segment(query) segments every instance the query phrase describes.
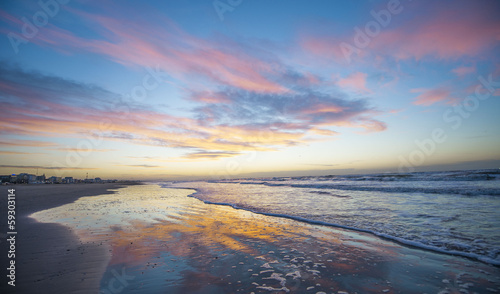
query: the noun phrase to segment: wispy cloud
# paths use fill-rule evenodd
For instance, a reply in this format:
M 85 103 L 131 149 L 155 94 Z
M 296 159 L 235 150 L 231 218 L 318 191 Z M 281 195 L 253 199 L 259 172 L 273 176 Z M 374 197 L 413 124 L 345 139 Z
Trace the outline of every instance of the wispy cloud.
M 451 103 L 457 101 L 457 99 L 451 96 L 451 90 L 446 87 L 440 87 L 432 89 L 411 89 L 411 93 L 422 93 L 414 98 L 413 104 L 418 105 L 429 106 L 439 102 Z
M 32 42 L 40 46 L 49 46 L 65 53 L 89 52 L 133 69 L 159 66 L 161 79 L 175 78 L 182 87 L 185 98 L 196 105 L 187 116 L 172 115 L 131 103 L 127 112 L 120 112 L 115 101 L 122 101 L 124 97 L 107 89 L 38 72 L 30 71 L 4 63 L 0 64 L 0 91 L 5 106 L 0 111 L 3 121 L 0 132 L 5 135 L 47 136 L 70 136 L 76 138 L 93 135 L 109 140 L 126 141 L 135 144 L 199 150 L 185 154 L 184 160 L 205 160 L 236 156 L 246 151 L 271 151 L 306 143 L 320 136 L 331 137 L 338 135 L 340 127 L 360 128 L 366 131 L 383 131 L 387 126 L 376 118 L 381 113 L 365 99 L 352 99 L 338 88 L 333 91 L 331 83 L 324 87 L 321 78 L 309 71 L 286 64 L 275 54 L 256 44 L 223 36 L 196 37 L 183 30 L 170 20 L 153 13 L 148 19 L 129 25 L 113 13 L 107 16 L 87 13 L 68 7 L 73 16 L 84 22 L 93 33 L 83 36 L 49 24 Z M 339 81 L 340 87 L 353 88 L 364 93 L 371 92 L 366 86 L 366 74 L 357 72 Z M 58 151 L 88 151 L 58 146 Z M 92 149 L 101 152 L 115 151 L 108 149 Z M 39 147 L 51 147 L 55 145 L 35 145 Z
M 404 15 L 404 19 L 394 17 L 390 25 L 383 29 L 360 49 L 358 56 L 360 60 L 383 56 L 390 59 L 402 60 L 413 59 L 420 60 L 426 58 L 444 60 L 453 60 L 463 57 L 476 57 L 486 53 L 493 53 L 494 47 L 500 40 L 500 19 L 497 12 L 500 8 L 498 1 L 453 1 L 454 8 L 450 9 L 449 4 L 444 2 L 430 4 L 429 2 L 405 3 L 405 8 L 398 17 Z M 351 34 L 337 34 L 331 30 L 329 34 L 316 36 L 309 34 L 301 37 L 300 44 L 306 51 L 319 57 L 344 62 L 346 57 L 339 46 L 344 42 L 354 45 L 353 39 L 356 34 L 353 30 Z M 360 28 L 365 24 L 359 23 Z M 392 23 L 397 21 L 397 25 Z
M 130 167 L 143 168 L 160 168 L 161 166 L 156 165 L 140 164 L 136 164 L 134 165 L 115 165 L 118 166 Z
M 0 84 L 0 93 L 5 97 L 13 97 L 17 99 L 4 99 L 4 107 L 0 110 L 3 120 L 1 132 L 5 134 L 46 136 L 63 135 L 80 137 L 94 134 L 109 140 L 124 140 L 137 144 L 181 148 L 195 148 L 206 152 L 230 152 L 225 155 L 234 155 L 243 151 L 268 151 L 283 147 L 306 143 L 308 133 L 326 136 L 337 135 L 336 131 L 328 128 L 339 126 L 357 127 L 373 131 L 385 130 L 384 124 L 374 118 L 378 113 L 366 100 L 337 97 L 310 89 L 304 85 L 299 91 L 282 93 L 263 93 L 237 88 L 224 88 L 205 94 L 214 97 L 222 97 L 226 103 L 219 103 L 221 99 L 210 99 L 198 102 L 200 106 L 193 109 L 191 117 L 180 117 L 132 106 L 129 112 L 122 113 L 112 107 L 114 99 L 120 99 L 120 95 L 92 85 L 83 84 L 35 72 L 30 72 L 0 63 L 0 70 L 3 79 L 9 83 Z M 7 141 L 6 145 L 20 144 L 41 147 L 58 146 L 52 142 L 22 141 Z M 208 159 L 209 153 L 191 156 Z M 66 151 L 75 150 L 59 146 L 58 150 Z M 192 95 L 196 97 L 201 94 L 193 90 Z M 101 128 L 104 122 L 108 122 L 105 129 Z M 71 97 L 69 104 L 65 97 Z M 294 78 L 302 78 L 299 74 Z M 216 158 L 213 153 L 211 158 Z
M 63 147 L 59 148 L 51 149 L 52 150 L 62 151 L 66 151 L 85 152 L 105 152 L 118 151 L 115 149 L 99 149 L 95 148 L 87 149 L 81 149 L 70 147 Z
M 219 124 L 222 128 L 231 123 L 238 125 L 241 130 L 251 132 L 262 130 L 271 130 L 275 139 L 299 140 L 306 132 L 315 131 L 319 127 L 340 126 L 362 127 L 367 120 L 377 121 L 371 117 L 377 113 L 366 100 L 360 99 L 356 100 L 337 97 L 310 89 L 304 89 L 302 93 L 277 95 L 253 93 L 236 89 L 228 89 L 218 95 L 230 97 L 232 103 L 224 104 L 208 104 L 197 109 L 199 114 L 198 119 L 202 122 L 210 122 Z
M 150 11 L 148 19 L 143 19 L 140 25 L 129 26 L 125 20 L 101 15 L 97 15 L 71 9 L 75 17 L 89 24 L 89 29 L 94 29 L 96 34 L 102 36 L 92 39 L 79 36 L 61 28 L 49 25 L 44 28 L 44 33 L 32 41 L 42 46 L 55 47 L 66 53 L 81 51 L 96 53 L 106 57 L 115 62 L 131 67 L 153 67 L 159 64 L 161 68 L 169 68 L 169 75 L 184 81 L 192 81 L 195 77 L 225 85 L 258 92 L 265 92 L 276 93 L 285 92 L 289 90 L 273 80 L 273 76 L 280 74 L 274 68 L 280 65 L 278 60 L 263 60 L 236 48 L 234 42 L 216 42 L 196 37 L 185 32 L 172 21 Z
M 474 66 L 462 66 L 452 69 L 452 72 L 456 74 L 457 76 L 462 77 L 468 74 L 474 73 L 476 71 L 476 67 Z
M 302 165 L 314 166 L 318 166 L 329 167 L 339 166 L 341 164 L 320 164 L 310 163 L 306 163 Z
M 75 167 L 59 166 L 35 166 L 17 165 L 0 165 L 0 168 L 10 168 L 29 169 L 36 169 L 55 170 L 95 170 L 100 168 Z
M 201 151 L 199 152 L 195 152 L 189 153 L 182 157 L 182 158 L 199 160 L 197 159 L 217 159 L 222 158 L 231 157 L 241 154 L 237 152 L 205 152 Z
M 427 19 L 420 18 L 411 20 L 395 29 L 384 31 L 372 42 L 370 48 L 379 52 L 386 49 L 386 54 L 391 54 L 397 58 L 402 59 L 412 58 L 419 59 L 426 57 L 445 59 L 454 59 L 464 56 L 475 56 L 492 49 L 494 44 L 499 41 L 500 27 L 500 20 L 497 13 L 499 6 L 495 1 L 472 2 L 468 1 L 457 1 L 453 10 L 449 9 L 448 4 L 442 3 L 436 6 L 421 5 L 419 11 L 421 15 L 425 15 L 422 10 L 427 10 Z
M 21 140 L 15 139 L 13 140 L 4 140 L 0 141 L 0 146 L 12 146 L 33 147 L 47 147 L 58 146 L 58 144 L 51 142 L 44 141 L 28 140 Z M 2 113 L 1 109 L 0 113 Z
M 0 151 L 0 155 L 37 155 L 46 154 L 44 153 L 38 153 L 26 152 L 10 151 Z
M 344 78 L 339 79 L 337 83 L 338 83 L 339 86 L 353 89 L 360 92 L 365 93 L 369 93 L 373 92 L 366 87 L 366 82 L 367 74 L 365 73 L 360 72 L 356 72 Z
M 146 160 L 155 160 L 159 159 L 159 157 L 153 156 L 127 156 L 127 158 L 137 159 Z

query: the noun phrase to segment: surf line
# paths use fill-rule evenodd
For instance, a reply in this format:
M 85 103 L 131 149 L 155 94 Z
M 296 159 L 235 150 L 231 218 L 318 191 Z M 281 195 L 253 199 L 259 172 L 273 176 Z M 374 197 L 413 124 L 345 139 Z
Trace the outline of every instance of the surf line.
M 222 202 L 214 202 L 201 199 L 195 195 L 200 194 L 197 188 L 177 187 L 168 186 L 164 188 L 183 189 L 191 189 L 197 192 L 188 195 L 188 196 L 196 199 L 206 204 L 211 205 L 229 206 L 235 209 L 248 211 L 257 214 L 274 217 L 285 218 L 310 224 L 324 226 L 332 227 L 370 234 L 380 238 L 400 244 L 408 247 L 444 254 L 462 257 L 496 266 L 500 266 L 500 260 L 497 260 L 483 256 L 477 254 L 452 250 L 448 250 L 414 241 L 407 240 L 399 237 L 392 236 L 387 234 L 365 229 L 337 224 L 314 220 L 301 217 L 284 214 L 265 212 L 258 211 L 238 206 L 234 204 Z

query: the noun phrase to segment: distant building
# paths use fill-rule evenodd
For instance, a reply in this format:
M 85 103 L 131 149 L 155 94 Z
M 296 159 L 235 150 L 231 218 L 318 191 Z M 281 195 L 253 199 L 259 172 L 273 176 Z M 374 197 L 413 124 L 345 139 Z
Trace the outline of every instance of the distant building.
M 0 175 L 0 183 L 10 183 L 11 179 L 11 176 L 9 175 Z
M 62 177 L 57 177 L 53 176 L 49 178 L 49 182 L 51 183 L 58 184 L 62 183 Z
M 21 173 L 19 174 L 18 174 L 16 179 L 16 183 L 21 184 L 25 184 L 29 183 L 29 174 L 25 173 Z
M 39 183 L 44 183 L 46 180 L 45 174 L 44 174 L 40 176 L 38 176 L 36 177 L 36 181 Z
M 36 181 L 37 176 L 33 174 L 29 174 L 28 177 L 28 183 L 35 184 L 33 183 L 37 183 L 37 179 Z
M 98 177 L 94 178 L 81 179 L 77 179 L 73 177 L 58 177 L 54 176 L 48 177 L 44 174 L 39 176 L 37 175 L 25 173 L 19 173 L 21 174 L 4 175 L 0 175 L 0 184 L 10 183 L 13 184 L 49 184 L 47 183 L 56 184 L 64 184 L 87 183 L 110 183 L 117 182 L 117 180 L 103 179 Z

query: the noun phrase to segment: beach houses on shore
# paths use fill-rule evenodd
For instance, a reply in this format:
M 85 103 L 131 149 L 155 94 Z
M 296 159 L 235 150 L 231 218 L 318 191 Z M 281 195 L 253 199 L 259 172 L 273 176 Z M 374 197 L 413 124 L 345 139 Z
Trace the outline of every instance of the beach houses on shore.
M 0 175 L 0 182 L 2 185 L 13 184 L 65 184 L 88 183 L 113 183 L 118 181 L 116 179 L 112 180 L 104 180 L 98 177 L 94 179 L 76 179 L 73 177 L 60 177 L 52 176 L 47 178 L 44 174 L 40 176 L 35 175 L 26 173 L 19 173 L 21 174 Z

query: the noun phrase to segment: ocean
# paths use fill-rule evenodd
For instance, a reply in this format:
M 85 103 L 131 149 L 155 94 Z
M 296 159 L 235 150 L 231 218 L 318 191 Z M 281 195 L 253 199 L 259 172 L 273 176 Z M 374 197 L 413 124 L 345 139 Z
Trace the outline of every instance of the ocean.
M 500 170 L 470 170 L 465 171 L 431 172 L 420 172 L 405 174 L 391 174 L 385 173 L 360 175 L 326 176 L 282 177 L 187 182 L 169 182 L 160 184 L 166 188 L 192 188 L 198 192 L 189 195 L 210 204 L 227 205 L 261 214 L 289 218 L 309 223 L 344 228 L 369 233 L 404 244 L 438 252 L 469 257 L 489 264 L 500 265 Z

